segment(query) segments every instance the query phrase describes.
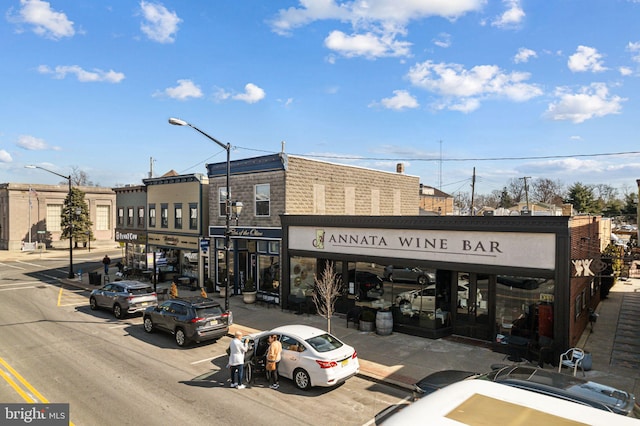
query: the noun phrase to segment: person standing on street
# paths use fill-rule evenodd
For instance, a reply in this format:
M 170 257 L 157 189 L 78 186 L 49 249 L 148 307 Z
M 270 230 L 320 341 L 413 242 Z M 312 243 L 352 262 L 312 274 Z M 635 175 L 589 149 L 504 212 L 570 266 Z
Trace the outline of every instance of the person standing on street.
M 234 338 L 230 344 L 229 349 L 229 363 L 231 379 L 231 387 L 235 387 L 238 389 L 244 389 L 245 385 L 242 384 L 244 373 L 244 358 L 245 354 L 248 350 L 248 345 L 241 340 L 243 335 L 241 331 L 235 331 Z
M 102 261 L 102 262 L 104 265 L 104 271 L 105 275 L 108 275 L 109 266 L 111 262 L 111 259 L 107 256 L 109 255 L 105 255 L 105 256 Z
M 270 335 L 269 338 L 269 347 L 267 351 L 266 359 L 267 363 L 266 369 L 270 384 L 270 388 L 274 389 L 278 389 L 279 385 L 278 366 L 281 359 L 282 346 L 279 340 L 277 335 Z

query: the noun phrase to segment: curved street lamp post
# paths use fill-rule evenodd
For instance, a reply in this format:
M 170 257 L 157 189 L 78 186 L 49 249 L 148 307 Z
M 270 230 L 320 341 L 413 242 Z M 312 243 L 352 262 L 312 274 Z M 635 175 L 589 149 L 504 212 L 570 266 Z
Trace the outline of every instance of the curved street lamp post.
M 176 118 L 169 118 L 168 122 L 173 125 L 182 126 L 189 126 L 209 139 L 221 147 L 226 150 L 226 189 L 225 212 L 225 263 L 226 267 L 225 288 L 225 311 L 229 312 L 229 301 L 230 261 L 230 224 L 231 214 L 230 210 L 231 206 L 230 195 L 230 153 L 231 147 L 230 143 L 224 144 L 193 125 L 183 120 Z
M 72 193 L 72 188 L 71 175 L 66 176 L 40 166 L 32 165 L 28 165 L 24 168 L 36 169 L 40 169 L 63 178 L 68 180 L 68 189 L 69 203 L 68 210 L 69 244 L 69 267 L 68 278 L 71 279 L 75 278 L 73 267 L 73 243 L 72 232 L 73 228 L 72 213 L 71 205 Z

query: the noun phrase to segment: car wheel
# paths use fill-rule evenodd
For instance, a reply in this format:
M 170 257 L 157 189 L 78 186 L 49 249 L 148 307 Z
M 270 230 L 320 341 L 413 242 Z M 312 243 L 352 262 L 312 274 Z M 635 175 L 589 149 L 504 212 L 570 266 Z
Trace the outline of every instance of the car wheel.
M 152 319 L 150 317 L 146 317 L 144 318 L 144 322 L 143 324 L 145 332 L 150 333 L 154 331 L 154 327 Z
M 305 370 L 301 369 L 296 369 L 293 375 L 293 379 L 296 387 L 302 390 L 308 390 L 311 386 L 309 374 Z
M 418 284 L 423 285 L 427 284 L 428 282 L 428 280 L 426 276 L 419 276 L 417 280 Z
M 113 313 L 116 318 L 119 319 L 123 318 L 123 314 L 121 306 L 119 304 L 115 304 L 113 308 Z
M 186 337 L 184 332 L 182 329 L 178 328 L 175 332 L 175 339 L 176 343 L 179 347 L 183 347 L 186 343 Z
M 98 308 L 97 302 L 95 298 L 93 297 L 91 297 L 90 300 L 90 308 L 93 310 L 97 310 Z

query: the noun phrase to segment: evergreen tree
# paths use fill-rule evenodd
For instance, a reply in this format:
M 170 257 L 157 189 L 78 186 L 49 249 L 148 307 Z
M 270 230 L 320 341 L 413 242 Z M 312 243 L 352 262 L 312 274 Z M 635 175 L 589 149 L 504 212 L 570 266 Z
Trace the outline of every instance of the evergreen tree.
M 85 243 L 91 240 L 95 240 L 92 230 L 92 223 L 89 218 L 89 209 L 85 199 L 85 193 L 77 188 L 72 187 L 71 192 L 65 199 L 63 209 L 61 216 L 61 224 L 62 230 L 61 239 L 67 239 L 72 237 L 74 241 L 74 247 L 77 248 L 79 241 Z M 69 226 L 69 220 L 71 216 L 71 226 Z
M 572 204 L 575 210 L 580 213 L 600 213 L 594 196 L 593 189 L 591 186 L 584 185 L 578 182 L 568 189 L 568 198 L 565 202 Z

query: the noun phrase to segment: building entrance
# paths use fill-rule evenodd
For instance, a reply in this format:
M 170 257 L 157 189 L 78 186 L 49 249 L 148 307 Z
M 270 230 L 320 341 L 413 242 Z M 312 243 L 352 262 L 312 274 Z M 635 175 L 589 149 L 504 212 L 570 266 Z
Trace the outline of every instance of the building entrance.
M 453 274 L 453 283 L 457 288 L 455 294 L 457 302 L 456 303 L 454 321 L 454 334 L 484 340 L 493 340 L 495 333 L 494 326 L 494 312 L 492 312 L 493 301 L 495 292 L 495 275 L 483 275 L 475 273 L 461 272 L 457 272 Z

